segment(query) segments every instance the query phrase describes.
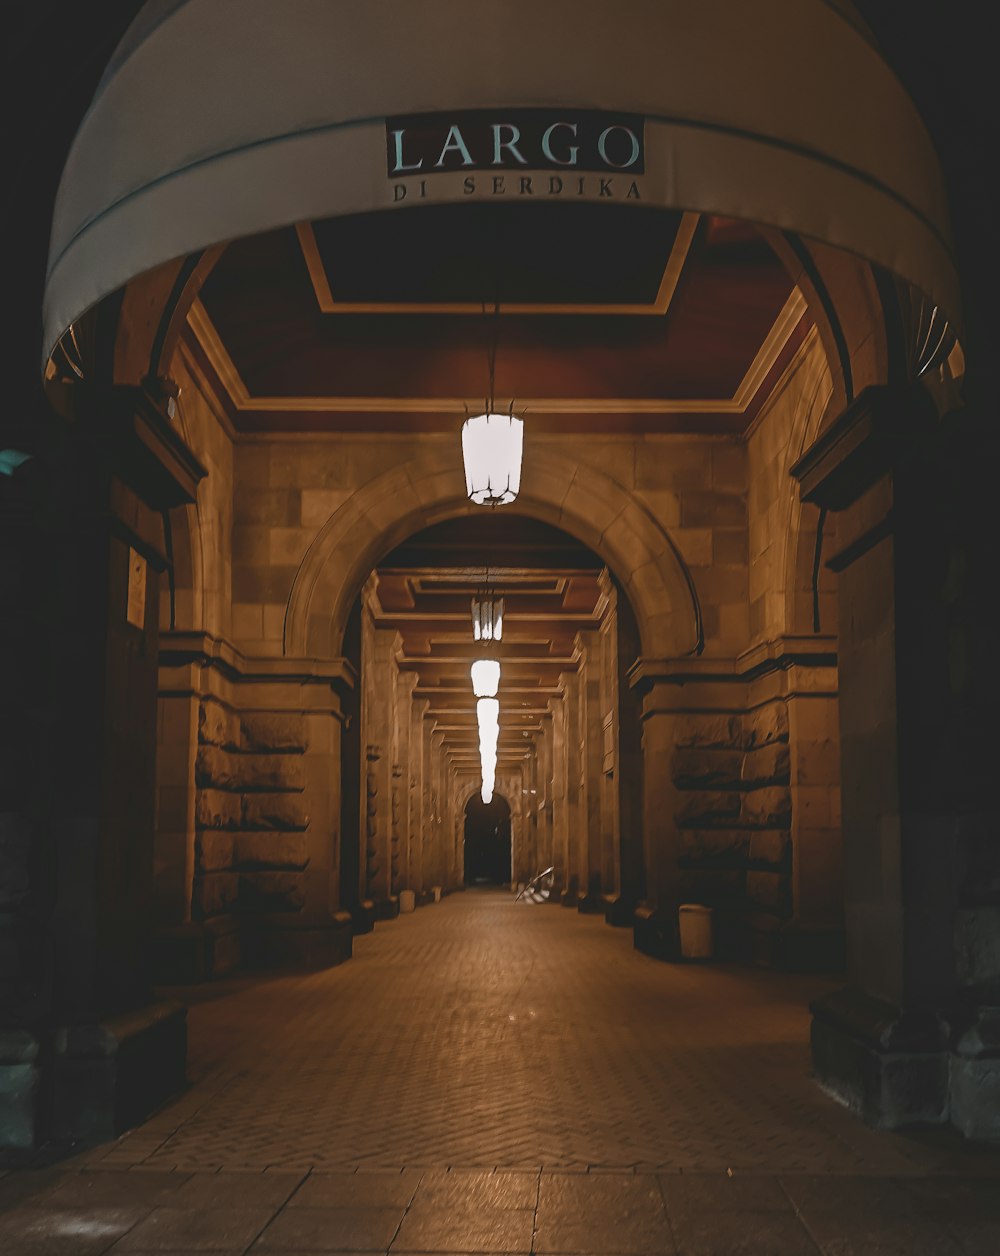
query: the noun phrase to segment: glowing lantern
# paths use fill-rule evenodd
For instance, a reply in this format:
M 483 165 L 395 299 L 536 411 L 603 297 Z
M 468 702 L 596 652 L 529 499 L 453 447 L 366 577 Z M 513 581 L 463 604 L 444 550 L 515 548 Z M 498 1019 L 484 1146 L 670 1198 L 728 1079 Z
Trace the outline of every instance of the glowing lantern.
M 510 415 L 485 413 L 466 420 L 462 430 L 462 445 L 468 498 L 476 504 L 495 506 L 514 502 L 520 487 L 523 435 L 523 421 Z
M 475 697 L 480 698 L 495 698 L 498 691 L 501 669 L 499 661 L 485 658 L 474 661 L 471 667 L 471 676 Z
M 504 599 L 487 596 L 472 599 L 471 606 L 475 641 L 499 641 L 502 637 L 504 606 Z

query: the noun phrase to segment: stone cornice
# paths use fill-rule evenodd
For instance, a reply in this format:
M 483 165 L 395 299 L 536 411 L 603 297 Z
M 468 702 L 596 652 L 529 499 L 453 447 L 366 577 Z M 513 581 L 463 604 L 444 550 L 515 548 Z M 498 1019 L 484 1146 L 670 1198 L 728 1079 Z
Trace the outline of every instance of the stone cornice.
M 905 395 L 885 385 L 866 388 L 792 467 L 790 473 L 799 483 L 801 499 L 827 510 L 840 511 L 848 507 L 891 469 L 909 416 Z
M 837 637 L 831 634 L 816 634 L 807 636 L 784 635 L 755 645 L 733 657 L 687 656 L 670 659 L 639 658 L 628 671 L 629 684 L 643 694 L 658 683 L 679 686 L 690 684 L 744 684 L 770 674 L 797 667 L 820 668 L 837 668 Z
M 160 668 L 197 664 L 218 669 L 230 679 L 237 682 L 292 683 L 329 686 L 341 694 L 353 689 L 357 679 L 356 671 L 346 658 L 317 659 L 277 657 L 273 658 L 246 657 L 228 641 L 201 632 L 168 631 L 160 634 Z

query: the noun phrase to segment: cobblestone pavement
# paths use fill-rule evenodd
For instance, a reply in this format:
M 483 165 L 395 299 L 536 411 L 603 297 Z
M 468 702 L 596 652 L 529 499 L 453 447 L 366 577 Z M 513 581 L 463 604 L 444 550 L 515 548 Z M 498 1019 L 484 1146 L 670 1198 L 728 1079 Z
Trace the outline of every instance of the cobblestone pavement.
M 310 1252 L 670 1254 L 891 1254 L 1000 1253 L 1000 1156 L 938 1131 L 905 1136 L 874 1133 L 821 1093 L 808 1077 L 808 1000 L 825 982 L 725 967 L 663 965 L 633 951 L 630 934 L 555 907 L 514 904 L 509 894 L 468 892 L 357 938 L 353 962 L 327 972 L 254 981 L 239 979 L 190 992 L 191 1088 L 138 1129 L 51 1169 L 10 1173 L 0 1183 L 0 1252 L 31 1256 L 216 1252 L 221 1254 Z

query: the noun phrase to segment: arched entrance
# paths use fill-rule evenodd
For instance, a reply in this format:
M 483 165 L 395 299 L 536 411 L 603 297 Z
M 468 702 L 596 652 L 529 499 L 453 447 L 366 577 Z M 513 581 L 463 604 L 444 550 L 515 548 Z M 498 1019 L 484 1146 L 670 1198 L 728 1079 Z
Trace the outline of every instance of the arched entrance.
M 848 5 L 781 0 L 763 17 L 724 6 L 630 5 L 583 24 L 568 5 L 474 4 L 457 30 L 443 1 L 422 7 L 421 23 L 443 31 L 416 75 L 412 5 L 311 7 L 311 21 L 290 25 L 283 5 L 262 6 L 260 22 L 225 28 L 209 0 L 147 7 L 114 58 L 67 163 L 54 219 L 44 342 L 48 396 L 75 425 L 57 453 L 63 500 L 74 570 L 99 573 L 82 636 L 95 654 L 74 706 L 98 713 L 73 739 L 105 753 L 101 798 L 88 792 L 54 866 L 72 871 L 83 857 L 70 840 L 83 832 L 101 879 L 92 904 L 57 927 L 52 1025 L 83 1025 L 142 1004 L 148 902 L 158 903 L 158 947 L 196 976 L 242 961 L 332 963 L 350 948 L 345 877 L 381 887 L 388 915 L 397 887 L 404 798 L 419 778 L 420 822 L 439 837 L 434 889 L 459 880 L 458 827 L 443 733 L 419 729 L 420 776 L 390 740 L 363 737 L 352 769 L 368 842 L 355 867 L 341 858 L 342 740 L 359 734 L 349 612 L 365 574 L 416 529 L 466 516 L 456 438 L 460 412 L 480 392 L 486 281 L 500 254 L 463 264 L 465 198 L 520 197 L 531 259 L 503 294 L 508 402 L 522 401 L 534 417 L 521 504 L 529 517 L 569 530 L 605 560 L 635 609 L 636 666 L 608 670 L 642 708 L 629 766 L 580 715 L 561 729 L 581 778 L 642 781 L 643 900 L 630 915 L 641 948 L 675 959 L 678 901 L 753 896 L 752 954 L 791 967 L 840 930 L 840 750 L 844 755 L 844 875 L 853 990 L 819 1009 L 815 1040 L 820 1075 L 876 1120 L 979 1122 L 972 1096 L 993 1066 L 975 1027 L 959 1048 L 941 1026 L 950 1006 L 985 1007 L 996 975 L 981 963 L 980 842 L 954 785 L 931 788 L 936 768 L 963 760 L 935 731 L 960 729 L 961 679 L 940 672 L 924 704 L 921 660 L 950 658 L 947 585 L 927 594 L 921 555 L 942 545 L 921 507 L 935 492 L 938 416 L 953 404 L 963 359 L 952 328 L 961 318 L 939 170 L 917 117 Z M 565 904 L 595 909 L 608 883 L 597 846 L 565 888 Z M 900 1067 L 919 1073 L 930 1053 L 935 1086 L 914 1104 L 892 1090 Z M 436 153 L 419 149 L 434 116 L 458 103 L 470 116 L 449 123 Z M 171 607 L 158 640 L 159 572 L 172 570 Z M 410 239 L 405 275 L 387 261 L 392 237 Z M 156 1029 L 178 1058 L 176 1015 Z M 330 74 L 329 49 L 363 74 Z M 838 600 L 821 574 L 827 557 L 839 574 Z M 78 521 L 113 520 L 96 540 Z M 941 628 L 930 647 L 913 623 Z
M 389 916 L 402 889 L 423 896 L 434 887 L 457 888 L 466 881 L 468 825 L 481 784 L 476 707 L 469 669 L 484 653 L 500 664 L 497 786 L 507 813 L 503 881 L 528 881 L 542 866 L 554 868 L 553 887 L 567 906 L 604 914 L 613 923 L 631 927 L 633 910 L 644 894 L 640 704 L 627 679 L 640 653 L 636 620 L 627 595 L 594 552 L 566 532 L 514 509 L 461 516 L 418 530 L 379 559 L 348 617 L 349 662 L 360 678 L 342 738 L 342 899 L 355 915 Z M 504 600 L 502 639 L 488 646 L 475 641 L 469 612 L 488 568 L 491 594 Z
M 473 794 L 466 805 L 464 821 L 464 883 L 468 886 L 501 886 L 509 884 L 511 877 L 511 809 L 505 798 L 496 792 L 490 803 L 485 805 L 479 795 Z

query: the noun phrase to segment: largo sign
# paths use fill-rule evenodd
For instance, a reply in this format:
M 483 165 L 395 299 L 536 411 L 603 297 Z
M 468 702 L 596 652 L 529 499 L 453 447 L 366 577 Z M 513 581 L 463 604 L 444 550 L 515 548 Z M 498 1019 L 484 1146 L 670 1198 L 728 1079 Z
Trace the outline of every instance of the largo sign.
M 505 109 L 426 114 L 386 119 L 386 173 L 393 182 L 393 201 L 440 198 L 443 188 L 432 176 L 462 175 L 460 182 L 449 181 L 455 196 L 583 196 L 599 198 L 642 200 L 638 178 L 645 173 L 645 119 L 639 115 L 578 110 Z

